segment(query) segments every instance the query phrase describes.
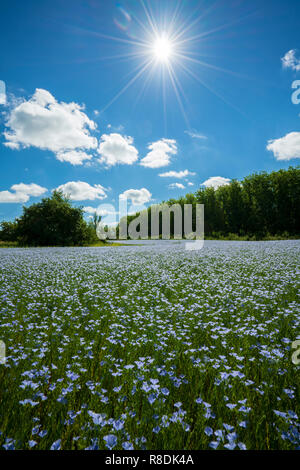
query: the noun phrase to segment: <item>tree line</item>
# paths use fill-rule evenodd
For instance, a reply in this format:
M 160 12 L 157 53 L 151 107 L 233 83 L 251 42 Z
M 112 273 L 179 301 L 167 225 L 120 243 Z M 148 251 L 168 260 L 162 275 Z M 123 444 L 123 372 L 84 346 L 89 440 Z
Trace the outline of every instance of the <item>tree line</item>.
M 261 239 L 271 237 L 287 238 L 292 237 L 300 238 L 300 166 L 268 173 L 256 173 L 246 177 L 241 181 L 233 180 L 228 184 L 215 189 L 211 187 L 198 189 L 195 193 L 191 193 L 177 199 L 171 199 L 163 203 L 169 206 L 179 204 L 182 208 L 186 204 L 191 204 L 193 208 L 193 231 L 196 227 L 196 204 L 204 204 L 205 237 L 215 239 L 242 237 L 246 239 Z M 59 191 L 54 191 L 51 197 L 42 199 L 42 201 L 23 208 L 23 214 L 12 222 L 1 222 L 0 241 L 5 242 L 16 242 L 24 246 L 78 246 L 92 244 L 99 242 L 96 233 L 96 228 L 101 219 L 96 213 L 91 221 L 85 222 L 83 208 L 79 207 L 73 207 L 69 199 Z M 148 236 L 151 237 L 151 215 L 152 205 L 147 209 L 148 221 Z M 174 216 L 171 211 L 170 218 L 170 234 L 174 236 Z M 127 215 L 127 225 L 136 218 L 139 214 Z M 160 213 L 159 235 L 162 235 L 162 222 Z M 119 228 L 117 226 L 117 237 Z
M 170 205 L 179 204 L 182 208 L 186 204 L 191 204 L 193 208 L 193 229 L 196 229 L 195 210 L 196 204 L 204 204 L 205 238 L 230 238 L 238 237 L 248 239 L 262 239 L 270 237 L 278 237 L 287 238 L 300 236 L 300 166 L 291 167 L 287 170 L 274 171 L 270 173 L 263 172 L 250 175 L 246 177 L 241 181 L 233 180 L 228 184 L 215 189 L 211 187 L 201 188 L 196 191 L 178 199 L 171 199 L 162 203 Z M 148 216 L 149 238 L 151 235 L 151 207 L 147 208 Z M 174 218 L 171 212 L 170 233 L 174 235 Z M 128 225 L 138 214 L 127 216 Z M 162 225 L 160 220 L 160 236 L 162 232 Z M 182 232 L 184 233 L 184 226 Z

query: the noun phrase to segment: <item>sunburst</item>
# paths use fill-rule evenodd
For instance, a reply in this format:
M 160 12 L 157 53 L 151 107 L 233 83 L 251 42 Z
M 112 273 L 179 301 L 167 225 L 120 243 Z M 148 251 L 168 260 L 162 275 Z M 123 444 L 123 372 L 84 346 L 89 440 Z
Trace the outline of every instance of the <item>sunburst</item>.
M 241 21 L 241 18 L 204 32 L 203 28 L 195 35 L 195 29 L 209 12 L 210 8 L 200 14 L 194 10 L 191 16 L 184 19 L 182 12 L 182 2 L 178 0 L 174 5 L 174 10 L 158 18 L 154 15 L 149 1 L 139 0 L 143 11 L 135 14 L 126 12 L 122 7 L 120 11 L 126 25 L 119 21 L 114 21 L 122 32 L 121 38 L 92 31 L 85 32 L 119 44 L 126 48 L 125 52 L 108 57 L 102 57 L 102 60 L 113 59 L 120 61 L 139 61 L 138 65 L 130 70 L 125 84 L 107 104 L 102 110 L 103 112 L 114 103 L 132 86 L 138 81 L 142 82 L 141 92 L 136 96 L 141 97 L 155 75 L 155 71 L 159 68 L 162 81 L 163 109 L 165 115 L 167 110 L 166 99 L 166 90 L 170 84 L 174 92 L 179 106 L 187 125 L 189 126 L 186 110 L 184 89 L 179 79 L 180 71 L 188 77 L 196 81 L 236 110 L 239 110 L 227 100 L 203 79 L 203 75 L 196 72 L 195 67 L 212 69 L 221 73 L 236 75 L 233 71 L 222 68 L 215 64 L 207 62 L 203 58 L 207 53 L 202 46 L 204 38 Z M 135 34 L 130 34 L 134 28 Z

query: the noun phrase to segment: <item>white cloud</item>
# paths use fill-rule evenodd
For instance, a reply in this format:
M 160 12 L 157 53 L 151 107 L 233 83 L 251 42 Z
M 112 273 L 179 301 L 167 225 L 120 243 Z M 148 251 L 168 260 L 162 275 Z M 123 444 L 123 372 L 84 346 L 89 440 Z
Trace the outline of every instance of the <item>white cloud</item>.
M 5 105 L 6 103 L 6 89 L 5 82 L 1 80 L 0 81 L 0 105 Z
M 281 60 L 284 68 L 290 68 L 295 71 L 300 71 L 300 58 L 296 57 L 296 52 L 298 52 L 294 49 L 288 51 L 285 55 Z
M 120 198 L 124 199 L 128 198 L 127 199 L 131 200 L 133 205 L 142 205 L 150 201 L 152 196 L 152 194 L 145 188 L 143 188 L 139 190 L 134 189 L 130 189 L 126 191 L 120 195 Z
M 106 134 L 102 135 L 100 145 L 98 151 L 101 156 L 99 161 L 109 166 L 113 166 L 119 164 L 126 164 L 130 165 L 134 163 L 138 158 L 138 151 L 133 145 L 133 138 L 128 136 L 123 136 L 116 133 L 112 133 L 108 135 Z
M 216 189 L 222 186 L 227 185 L 229 184 L 231 180 L 227 178 L 216 176 L 218 177 L 212 177 L 201 184 L 206 187 L 211 187 L 215 189 Z
M 186 133 L 186 134 L 190 136 L 190 137 L 195 139 L 206 140 L 208 139 L 207 136 L 204 135 L 195 130 L 188 130 L 184 132 Z
M 171 189 L 185 189 L 185 186 L 183 184 L 179 183 L 173 183 L 168 186 L 170 190 Z
M 75 150 L 69 150 L 71 151 L 59 152 L 57 154 L 57 159 L 62 162 L 68 162 L 72 164 L 73 165 L 82 165 L 85 160 L 90 160 L 92 159 L 92 155 L 86 153 L 86 152 Z
M 292 132 L 281 138 L 269 141 L 267 146 L 267 150 L 272 151 L 274 155 L 277 160 L 290 160 L 294 158 L 300 158 L 300 132 Z
M 140 164 L 145 167 L 152 168 L 158 168 L 162 167 L 167 166 L 171 163 L 171 156 L 177 154 L 177 147 L 176 140 L 166 139 L 162 139 L 151 144 L 147 147 L 151 151 L 142 159 Z
M 31 146 L 54 152 L 60 161 L 71 161 L 66 159 L 62 160 L 62 156 L 71 151 L 97 148 L 97 139 L 89 133 L 96 129 L 96 124 L 82 111 L 83 107 L 73 102 L 70 103 L 58 102 L 47 90 L 37 89 L 34 94 L 29 100 L 17 104 L 11 111 L 6 124 L 7 130 L 3 133 L 7 141 L 3 144 L 12 149 L 26 148 Z M 74 164 L 82 164 L 83 159 L 77 158 L 76 163 L 70 162 Z
M 37 197 L 43 194 L 47 191 L 47 189 L 33 183 L 29 184 L 19 183 L 20 184 L 15 184 L 10 188 L 18 193 L 28 194 L 26 195 Z
M 101 200 L 107 198 L 104 186 L 98 185 L 92 186 L 86 182 L 78 181 L 76 182 L 69 182 L 59 186 L 56 190 L 61 191 L 72 200 L 76 201 L 93 200 L 99 199 Z
M 171 171 L 164 173 L 159 174 L 160 177 L 176 178 L 180 179 L 184 178 L 188 176 L 194 176 L 197 174 L 186 170 L 182 171 L 178 171 L 180 172 L 172 171 Z
M 188 182 L 188 186 L 191 186 L 189 187 L 194 186 L 194 183 L 190 182 Z
M 10 189 L 15 192 L 7 191 L 0 191 L 0 203 L 24 203 L 28 201 L 31 196 L 36 197 L 40 196 L 46 192 L 47 192 L 47 189 L 33 183 L 29 184 L 20 183 L 18 184 L 14 184 Z
M 9 192 L 11 191 L 1 191 L 0 194 L 0 203 L 23 203 L 28 201 L 29 200 L 29 196 L 23 194 L 13 193 Z

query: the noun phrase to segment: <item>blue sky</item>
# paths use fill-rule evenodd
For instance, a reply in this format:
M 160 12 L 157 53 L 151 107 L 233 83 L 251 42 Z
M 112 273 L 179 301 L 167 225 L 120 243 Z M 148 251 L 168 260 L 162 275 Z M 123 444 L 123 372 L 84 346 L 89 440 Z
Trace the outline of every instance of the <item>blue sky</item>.
M 35 1 L 2 0 L 1 4 L 0 27 L 1 49 L 0 74 L 0 151 L 1 163 L 0 186 L 0 220 L 11 220 L 22 213 L 22 206 L 36 202 L 58 187 L 70 195 L 75 204 L 87 207 L 87 217 L 93 209 L 106 204 L 117 206 L 119 195 L 124 194 L 135 204 L 150 204 L 196 191 L 203 184 L 226 184 L 232 178 L 240 179 L 253 172 L 276 170 L 298 164 L 300 155 L 299 105 L 291 100 L 293 82 L 300 79 L 300 3 L 293 0 L 246 0 L 200 1 L 130 0 L 119 2 L 109 0 Z

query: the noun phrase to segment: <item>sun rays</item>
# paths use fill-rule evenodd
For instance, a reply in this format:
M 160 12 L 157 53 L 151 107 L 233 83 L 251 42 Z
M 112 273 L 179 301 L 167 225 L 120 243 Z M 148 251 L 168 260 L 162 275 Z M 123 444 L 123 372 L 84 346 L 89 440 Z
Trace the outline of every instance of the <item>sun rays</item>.
M 107 40 L 116 45 L 115 55 L 99 57 L 99 60 L 126 61 L 131 66 L 127 77 L 123 77 L 123 85 L 102 109 L 102 113 L 113 104 L 130 88 L 134 85 L 140 84 L 140 90 L 137 90 L 135 105 L 140 100 L 153 81 L 160 77 L 161 83 L 162 104 L 165 124 L 168 107 L 168 96 L 172 90 L 186 124 L 189 128 L 189 122 L 187 114 L 188 100 L 184 91 L 186 83 L 181 83 L 183 74 L 187 80 L 195 81 L 233 108 L 237 109 L 211 85 L 207 84 L 203 77 L 205 69 L 216 72 L 229 74 L 241 78 L 239 74 L 219 66 L 216 62 L 216 58 L 209 62 L 205 60 L 208 56 L 204 41 L 209 36 L 240 22 L 242 18 L 205 30 L 201 22 L 215 7 L 215 3 L 204 11 L 197 7 L 188 17 L 184 14 L 181 0 L 174 2 L 172 11 L 154 14 L 150 1 L 140 0 L 140 12 L 128 12 L 122 7 L 119 11 L 120 18 L 113 20 L 121 33 L 120 37 L 95 31 L 84 30 L 85 33 Z

